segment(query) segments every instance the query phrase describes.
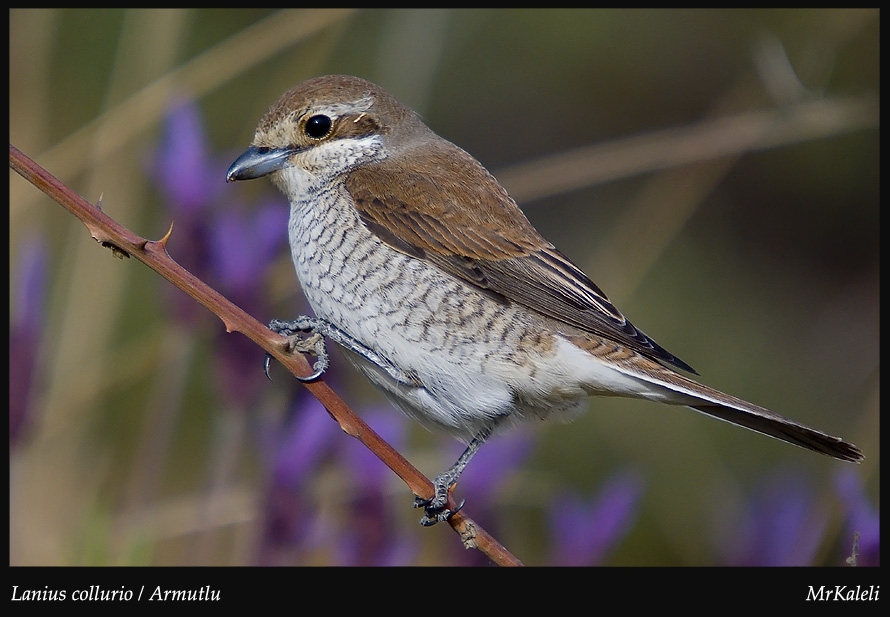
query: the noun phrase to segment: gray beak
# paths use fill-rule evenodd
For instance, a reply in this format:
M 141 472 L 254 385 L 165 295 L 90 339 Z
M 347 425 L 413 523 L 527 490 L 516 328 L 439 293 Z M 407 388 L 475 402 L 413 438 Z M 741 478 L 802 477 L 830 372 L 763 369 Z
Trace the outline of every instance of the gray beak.
M 254 179 L 265 176 L 281 169 L 287 162 L 290 156 L 297 151 L 293 149 L 275 149 L 250 146 L 231 166 L 226 175 L 226 182 Z

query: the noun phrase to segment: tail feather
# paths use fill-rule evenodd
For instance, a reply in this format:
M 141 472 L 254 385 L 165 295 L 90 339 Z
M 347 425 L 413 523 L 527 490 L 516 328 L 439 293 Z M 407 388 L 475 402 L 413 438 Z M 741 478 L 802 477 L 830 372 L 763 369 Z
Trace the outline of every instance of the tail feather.
M 795 445 L 827 455 L 843 461 L 858 462 L 864 459 L 864 455 L 856 446 L 846 442 L 840 438 L 826 434 L 783 417 L 768 410 L 751 405 L 749 409 L 741 409 L 715 404 L 703 404 L 701 405 L 690 405 L 691 408 L 708 415 L 780 440 Z
M 662 364 L 638 354 L 627 355 L 626 350 L 620 349 L 621 355 L 620 361 L 613 359 L 609 366 L 625 374 L 641 380 L 650 386 L 658 387 L 647 398 L 671 404 L 684 405 L 702 413 L 789 443 L 845 461 L 858 462 L 864 459 L 864 454 L 855 446 L 839 438 L 819 431 L 793 421 L 767 409 L 702 384 Z M 595 355 L 608 357 L 609 353 L 617 354 L 616 348 L 603 345 L 589 349 Z

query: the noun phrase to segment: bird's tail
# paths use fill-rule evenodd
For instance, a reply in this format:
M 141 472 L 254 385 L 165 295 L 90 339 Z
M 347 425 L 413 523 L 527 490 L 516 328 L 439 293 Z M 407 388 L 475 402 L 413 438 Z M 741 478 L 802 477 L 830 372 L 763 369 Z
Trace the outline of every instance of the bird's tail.
M 653 360 L 636 355 L 631 362 L 616 362 L 611 366 L 625 374 L 663 388 L 653 393 L 652 399 L 670 403 L 684 405 L 708 415 L 771 437 L 845 461 L 858 462 L 864 459 L 864 454 L 855 446 L 839 438 L 803 425 L 764 408 L 697 382 Z
M 863 453 L 855 446 L 839 438 L 805 426 L 760 407 L 741 401 L 745 406 L 729 406 L 725 404 L 711 404 L 689 405 L 692 409 L 708 415 L 780 440 L 830 456 L 840 460 L 859 463 L 864 457 Z

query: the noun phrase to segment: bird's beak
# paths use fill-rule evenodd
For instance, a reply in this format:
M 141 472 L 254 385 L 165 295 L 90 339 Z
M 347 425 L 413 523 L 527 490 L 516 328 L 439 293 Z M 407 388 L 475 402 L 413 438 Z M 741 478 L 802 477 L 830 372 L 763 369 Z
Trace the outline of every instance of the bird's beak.
M 226 181 L 228 182 L 260 178 L 283 168 L 292 154 L 297 152 L 293 149 L 279 149 L 251 146 L 233 162 L 226 175 Z

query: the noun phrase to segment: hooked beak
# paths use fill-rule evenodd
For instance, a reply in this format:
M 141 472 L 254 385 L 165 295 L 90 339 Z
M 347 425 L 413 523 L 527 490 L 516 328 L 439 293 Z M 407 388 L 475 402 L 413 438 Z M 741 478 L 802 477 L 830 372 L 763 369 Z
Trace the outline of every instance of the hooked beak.
M 295 149 L 279 149 L 251 146 L 233 162 L 226 175 L 226 181 L 230 182 L 260 178 L 279 170 L 285 166 L 288 160 L 296 151 Z

